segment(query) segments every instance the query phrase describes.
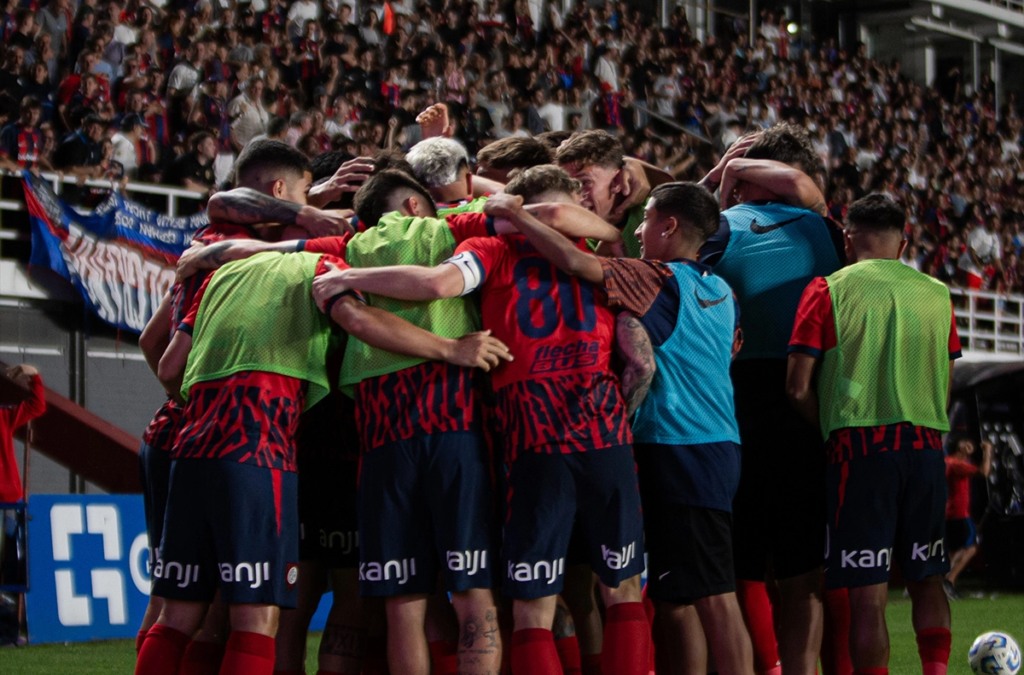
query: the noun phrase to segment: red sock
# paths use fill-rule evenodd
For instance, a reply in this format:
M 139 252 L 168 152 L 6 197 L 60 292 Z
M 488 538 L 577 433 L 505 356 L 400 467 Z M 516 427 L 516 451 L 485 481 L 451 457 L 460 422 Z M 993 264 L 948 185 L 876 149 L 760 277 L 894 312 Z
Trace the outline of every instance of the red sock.
M 581 675 L 581 659 L 577 637 L 574 635 L 555 640 L 555 645 L 559 660 L 561 664 L 563 675 Z
M 737 595 L 751 639 L 754 653 L 754 668 L 757 673 L 769 673 L 780 665 L 771 605 L 765 583 L 737 580 Z
M 875 668 L 866 668 L 856 669 L 853 671 L 853 675 L 888 675 L 888 667 L 877 667 Z
M 602 675 L 601 664 L 602 660 L 602 656 L 599 652 L 598 654 L 581 655 L 581 669 L 582 675 Z
M 138 655 L 135 671 L 136 675 L 177 675 L 182 657 L 190 639 L 188 635 L 167 626 L 156 624 L 148 632 Z
M 367 640 L 367 646 L 363 661 L 362 675 L 388 675 L 388 667 L 386 655 L 386 640 L 382 637 L 369 637 Z
M 180 666 L 179 675 L 215 675 L 219 673 L 225 652 L 225 645 L 220 643 L 197 641 L 192 640 L 186 649 Z
M 562 675 L 562 670 L 552 631 L 534 628 L 515 631 L 512 635 L 512 675 Z
M 607 608 L 603 642 L 601 666 L 603 673 L 619 675 L 646 675 L 649 671 L 649 653 L 651 633 L 642 602 L 616 604 Z
M 228 639 L 225 652 L 220 671 L 220 675 L 272 675 L 274 671 L 275 645 L 274 638 L 254 632 L 232 631 Z
M 139 651 L 140 652 L 145 639 L 148 632 L 147 630 L 140 630 L 137 634 L 135 645 L 135 649 L 138 656 Z
M 643 601 L 645 612 L 651 632 L 651 638 L 649 644 L 649 673 L 653 673 L 656 669 L 655 664 L 655 649 L 653 641 L 653 624 L 655 617 L 656 610 L 653 602 L 645 593 Z
M 824 618 L 824 633 L 820 653 L 823 675 L 852 675 L 853 671 L 849 648 L 850 611 L 848 589 L 843 589 L 824 590 L 823 598 Z
M 951 634 L 949 630 L 944 628 L 929 628 L 918 632 L 916 637 L 919 653 L 923 668 L 923 675 L 946 675 L 951 646 Z
M 458 675 L 458 647 L 456 642 L 441 640 L 430 642 L 428 645 L 431 655 L 431 659 L 433 667 L 433 675 Z

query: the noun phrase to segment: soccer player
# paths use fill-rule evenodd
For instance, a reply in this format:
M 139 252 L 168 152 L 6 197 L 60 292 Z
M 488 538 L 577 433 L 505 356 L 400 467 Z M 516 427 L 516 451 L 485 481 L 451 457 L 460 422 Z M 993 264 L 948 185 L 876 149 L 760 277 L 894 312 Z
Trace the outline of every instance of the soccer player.
M 491 142 L 477 153 L 477 176 L 494 180 L 504 184 L 510 180 L 510 172 L 517 169 L 524 169 L 545 164 L 550 164 L 553 160 L 553 153 L 550 147 L 537 138 L 511 136 Z
M 953 362 L 961 354 L 947 286 L 902 264 L 905 218 L 904 210 L 883 195 L 873 194 L 853 203 L 848 211 L 844 238 L 852 265 L 808 284 L 800 301 L 789 347 L 787 392 L 794 407 L 808 422 L 817 422 L 827 447 L 828 540 L 825 581 L 828 588 L 849 588 L 851 616 L 850 649 L 855 675 L 885 675 L 888 671 L 889 644 L 885 616 L 890 566 L 898 561 L 913 603 L 913 619 L 924 675 L 946 674 L 950 647 L 950 613 L 942 582 L 949 565 L 944 542 L 946 483 L 941 434 L 949 429 L 947 412 Z
M 706 189 L 687 183 L 667 183 L 652 189 L 638 233 L 643 260 L 595 257 L 574 247 L 565 237 L 527 220 L 519 226 L 532 244 L 559 269 L 606 288 L 610 308 L 622 310 L 617 319 L 618 348 L 624 357 L 623 386 L 629 413 L 636 413 L 633 423 L 648 555 L 648 596 L 656 601 L 657 653 L 667 673 L 706 673 L 706 633 L 720 673 L 752 673 L 750 642 L 735 594 L 730 511 L 740 474 L 739 434 L 733 409 L 729 366 L 741 343 L 738 309 L 730 287 L 695 260 L 700 247 L 718 228 L 718 206 Z M 533 193 L 530 183 L 544 184 L 544 167 L 524 171 L 505 188 L 510 194 Z
M 619 381 L 610 368 L 614 321 L 598 288 L 553 269 L 519 234 L 463 241 L 454 257 L 435 267 L 403 266 L 350 270 L 326 276 L 313 290 L 321 298 L 348 287 L 363 288 L 372 293 L 410 300 L 462 297 L 479 289 L 484 326 L 511 342 L 515 360 L 495 370 L 492 380 L 497 402 L 496 415 L 509 469 L 503 547 L 504 595 L 513 599 L 512 671 L 548 675 L 562 672 L 551 629 L 565 568 L 565 556 L 574 518 L 579 518 L 587 535 L 591 566 L 599 577 L 607 616 L 602 657 L 602 671 L 628 675 L 648 672 L 649 628 L 641 600 L 638 575 L 642 567 L 642 525 L 626 408 Z M 555 172 L 545 196 L 554 202 L 533 207 L 538 211 L 576 208 L 576 184 L 563 172 Z M 485 205 L 485 212 L 514 222 L 534 217 L 522 208 L 519 196 L 493 195 Z M 603 236 L 614 240 L 618 233 L 609 227 Z
M 389 364 L 381 359 L 367 366 L 349 364 L 342 383 L 354 385 L 364 457 L 360 487 L 360 552 L 369 573 L 360 574 L 364 594 L 389 597 L 389 654 L 404 661 L 393 669 L 409 672 L 427 663 L 423 619 L 427 598 L 417 597 L 411 602 L 407 595 L 424 596 L 434 590 L 436 575 L 424 569 L 424 564 L 434 564 L 432 551 L 452 552 L 485 550 L 445 539 L 479 537 L 480 522 L 448 515 L 450 506 L 441 505 L 436 516 L 395 500 L 379 503 L 398 488 L 372 487 L 374 481 L 387 482 L 428 473 L 411 458 L 394 468 L 388 457 L 427 438 L 443 442 L 446 428 L 465 439 L 476 428 L 471 405 L 448 406 L 424 416 L 423 410 L 435 407 L 433 396 L 440 382 L 457 378 L 440 389 L 452 395 L 470 389 L 464 373 L 448 369 L 438 374 L 438 364 Z M 500 231 L 513 232 L 512 226 L 479 213 L 455 214 L 439 220 L 431 197 L 410 175 L 387 169 L 370 178 L 357 195 L 357 214 L 362 225 L 377 224 L 351 238 L 337 236 L 303 243 L 306 251 L 328 252 L 358 265 L 414 259 L 426 261 L 454 253 L 454 243 Z M 472 598 L 460 584 L 471 584 L 472 596 L 490 594 L 487 576 L 495 558 L 492 551 L 487 570 L 463 569 L 458 557 L 442 561 L 448 572 L 447 586 L 455 588 L 455 607 L 462 629 L 478 628 L 465 617 L 487 616 L 488 608 L 474 610 L 474 604 L 487 598 Z M 268 250 L 286 251 L 294 243 L 226 242 L 190 252 L 180 260 L 179 274 L 186 275 L 196 268 L 220 264 Z M 558 208 L 548 208 L 543 216 L 553 226 L 577 236 L 607 236 L 611 228 L 576 204 L 563 204 Z M 439 331 L 460 314 L 428 314 L 430 306 L 401 304 L 370 297 L 370 301 L 393 309 L 419 325 L 437 325 Z M 417 560 L 416 577 L 400 585 L 373 572 L 386 560 Z M 432 533 L 430 524 L 417 526 L 417 518 L 438 517 L 451 532 Z M 394 522 L 406 523 L 413 531 L 401 537 L 395 533 Z M 448 502 L 458 503 L 460 484 L 455 484 Z M 476 451 L 469 447 L 455 457 L 463 462 Z M 462 508 L 459 512 L 487 513 L 484 505 L 474 509 Z M 483 494 L 474 493 L 464 498 L 486 502 Z M 468 651 L 473 648 L 472 641 L 459 649 Z M 392 516 L 372 515 L 387 509 Z M 415 488 L 434 491 L 433 484 Z M 438 471 L 449 465 L 438 461 Z M 405 489 L 413 500 L 417 492 Z M 434 537 L 444 538 L 436 545 Z
M 653 186 L 673 180 L 670 175 L 638 160 L 626 158 L 622 144 L 616 136 L 601 130 L 590 130 L 573 135 L 556 150 L 556 162 L 582 185 L 584 206 L 621 231 L 624 251 L 627 257 L 640 258 L 639 241 L 634 233 L 644 217 L 644 206 Z
M 946 537 L 951 564 L 951 568 L 944 581 L 944 588 L 950 599 L 960 599 L 955 587 L 956 579 L 977 552 L 978 548 L 976 527 L 970 515 L 971 479 L 977 476 L 987 478 L 991 472 L 992 460 L 992 444 L 986 441 L 980 443 L 983 452 L 981 463 L 977 465 L 973 464 L 970 459 L 975 452 L 974 442 L 966 438 L 958 441 L 955 451 L 945 458 L 948 499 L 946 507 Z
M 453 139 L 440 136 L 426 139 L 412 146 L 406 155 L 406 160 L 412 168 L 414 177 L 427 188 L 431 196 L 437 205 L 440 215 L 469 212 L 481 212 L 485 196 L 474 198 L 474 183 L 476 179 L 470 171 L 468 155 L 464 145 Z
M 294 439 L 299 413 L 307 401 L 314 403 L 327 391 L 325 359 L 330 327 L 310 299 L 309 288 L 314 275 L 327 269 L 323 255 L 267 256 L 246 261 L 208 278 L 160 362 L 160 378 L 167 388 L 188 397 L 174 449 L 164 535 L 155 572 L 154 592 L 167 600 L 156 625 L 147 634 L 136 668 L 137 673 L 176 673 L 188 635 L 197 627 L 214 592 L 218 588 L 229 607 L 232 631 L 220 673 L 271 673 L 274 663 L 274 640 L 280 606 L 293 605 L 297 583 L 298 531 L 294 465 Z M 365 306 L 352 294 L 330 298 L 323 311 L 349 332 L 384 347 L 427 358 L 447 358 L 461 365 L 490 367 L 488 359 L 498 360 L 507 349 L 494 339 L 477 333 L 456 341 L 437 337 L 387 313 Z M 302 202 L 311 180 L 306 157 L 270 140 L 275 161 L 252 168 L 259 175 L 276 172 L 287 185 L 282 194 Z
M 718 232 L 701 248 L 699 261 L 710 266 L 735 291 L 743 318 L 744 346 L 731 368 L 742 449 L 741 481 L 733 505 L 733 529 L 737 580 L 764 583 L 770 560 L 779 591 L 778 634 L 779 657 L 786 675 L 814 675 L 822 638 L 821 573 L 825 548 L 825 519 L 824 458 L 820 434 L 789 406 L 785 395 L 787 345 L 801 290 L 814 278 L 838 271 L 844 252 L 840 230 L 813 210 L 790 205 L 762 184 L 745 181 L 741 171 L 732 189 L 741 203 L 722 212 Z M 821 165 L 804 131 L 789 125 L 778 125 L 760 134 L 745 150 L 743 160 L 771 160 L 814 179 Z

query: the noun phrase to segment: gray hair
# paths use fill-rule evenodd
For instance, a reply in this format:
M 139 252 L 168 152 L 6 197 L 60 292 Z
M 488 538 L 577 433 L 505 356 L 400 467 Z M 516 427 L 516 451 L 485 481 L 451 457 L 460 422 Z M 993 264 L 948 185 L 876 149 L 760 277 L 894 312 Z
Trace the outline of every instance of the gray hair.
M 416 178 L 428 188 L 437 188 L 455 183 L 458 179 L 460 168 L 469 166 L 468 154 L 465 147 L 457 141 L 444 137 L 434 137 L 422 141 L 413 146 L 406 155 L 406 159 L 412 167 Z

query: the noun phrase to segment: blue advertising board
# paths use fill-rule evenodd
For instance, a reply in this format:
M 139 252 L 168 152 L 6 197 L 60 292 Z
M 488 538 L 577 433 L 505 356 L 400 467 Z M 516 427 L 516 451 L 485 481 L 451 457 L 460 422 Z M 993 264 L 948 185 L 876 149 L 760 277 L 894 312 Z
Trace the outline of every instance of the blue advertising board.
M 31 643 L 68 642 L 134 637 L 147 606 L 150 584 L 147 540 L 142 495 L 32 495 L 29 502 L 28 549 L 30 590 L 26 597 L 29 638 Z
M 151 578 L 142 495 L 32 495 L 28 507 L 28 554 L 30 589 L 26 596 L 29 643 L 75 642 L 135 637 L 148 604 Z M 323 630 L 333 595 L 326 594 L 311 624 L 311 630 Z

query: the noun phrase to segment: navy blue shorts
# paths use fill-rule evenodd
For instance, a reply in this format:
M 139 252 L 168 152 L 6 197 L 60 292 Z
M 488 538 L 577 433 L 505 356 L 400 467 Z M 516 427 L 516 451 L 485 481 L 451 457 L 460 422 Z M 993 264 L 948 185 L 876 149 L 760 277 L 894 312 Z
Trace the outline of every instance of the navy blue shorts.
M 309 458 L 298 460 L 298 507 L 300 527 L 300 560 L 319 560 L 329 569 L 356 569 L 359 563 L 358 510 L 357 490 L 359 467 L 358 460 Z
M 429 594 L 435 592 L 439 571 L 443 574 L 445 590 L 453 592 L 492 587 L 498 546 L 497 526 L 489 455 L 481 439 L 475 432 L 443 432 L 386 444 L 363 454 L 359 482 L 359 574 L 361 595 L 368 597 L 387 597 L 415 594 Z
M 171 460 L 169 451 L 156 449 L 142 441 L 139 451 L 139 462 L 140 480 L 143 490 L 144 508 L 149 546 L 149 557 L 148 566 L 151 573 L 162 536 L 170 475 Z
M 298 539 L 297 474 L 224 460 L 208 459 L 181 459 L 172 461 L 163 537 L 153 576 L 153 595 L 175 600 L 201 602 L 211 601 L 216 590 L 220 588 L 223 601 L 229 604 L 269 604 L 291 609 L 296 606 L 298 573 Z
M 874 453 L 829 465 L 826 471 L 828 514 L 825 578 L 829 589 L 888 583 L 891 564 L 897 561 L 906 580 L 918 582 L 929 576 L 944 575 L 950 568 L 944 540 L 947 491 L 943 450 L 936 447 Z
M 613 588 L 643 571 L 643 532 L 641 506 L 632 447 L 627 445 L 570 454 L 521 452 L 513 462 L 508 478 L 507 511 L 503 538 L 504 594 L 514 599 L 528 600 L 559 594 L 562 589 L 567 553 L 575 519 L 586 538 L 589 563 L 603 584 Z

